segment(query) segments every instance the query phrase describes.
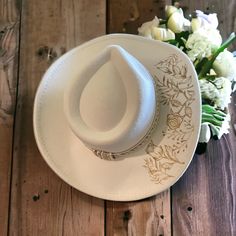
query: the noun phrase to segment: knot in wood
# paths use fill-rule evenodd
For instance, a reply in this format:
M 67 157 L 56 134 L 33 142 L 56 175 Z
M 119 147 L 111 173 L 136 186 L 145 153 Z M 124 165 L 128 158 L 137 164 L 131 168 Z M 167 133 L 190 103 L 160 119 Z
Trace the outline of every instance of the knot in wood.
M 132 216 L 132 212 L 130 210 L 126 210 L 125 212 L 124 210 L 123 219 L 125 221 L 126 221 L 130 220 Z

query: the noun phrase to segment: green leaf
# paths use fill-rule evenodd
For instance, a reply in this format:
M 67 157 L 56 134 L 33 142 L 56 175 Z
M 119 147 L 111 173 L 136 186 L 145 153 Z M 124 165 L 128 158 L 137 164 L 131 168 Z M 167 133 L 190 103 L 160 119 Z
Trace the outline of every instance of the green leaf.
M 170 44 L 176 46 L 178 45 L 178 41 L 174 40 L 176 39 L 170 39 L 172 40 L 163 41 Z
M 182 31 L 184 32 L 176 33 L 175 35 L 177 40 L 178 40 L 182 38 L 186 39 L 187 40 L 190 34 L 190 32 L 188 31 Z
M 195 65 L 195 70 L 196 68 L 197 73 L 201 73 L 200 72 L 203 66 L 208 60 L 207 58 L 203 58 L 202 60 Z
M 207 104 L 203 104 L 205 105 L 202 105 L 202 123 L 206 123 L 210 124 L 216 128 L 220 129 L 222 126 L 224 119 L 225 121 L 226 116 L 227 115 L 223 112 L 214 108 L 214 107 Z
M 222 117 L 225 117 L 226 115 L 225 113 L 219 110 L 208 104 L 204 104 L 203 106 L 202 104 L 202 112 L 205 113 L 212 114 L 216 114 Z

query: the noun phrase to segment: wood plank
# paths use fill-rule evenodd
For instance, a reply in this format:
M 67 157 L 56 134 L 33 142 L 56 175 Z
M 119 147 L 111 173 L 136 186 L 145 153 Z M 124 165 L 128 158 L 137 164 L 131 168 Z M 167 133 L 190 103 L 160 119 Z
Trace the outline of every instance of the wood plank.
M 107 202 L 106 219 L 106 229 L 107 235 L 135 235 L 140 236 L 147 235 L 164 235 L 166 236 L 171 235 L 171 226 L 170 203 L 170 191 L 168 190 L 161 194 L 142 201 L 121 203 L 111 201 Z M 115 33 L 113 32 L 137 33 L 137 28 L 146 21 L 152 20 L 155 15 L 163 16 L 165 4 L 170 4 L 170 1 L 155 1 L 149 0 L 145 1 L 137 0 L 113 0 L 108 2 L 108 10 L 109 14 L 108 19 L 108 32 Z
M 224 137 L 219 141 L 212 141 L 208 146 L 206 155 L 195 155 L 194 159 L 186 173 L 176 185 L 175 184 L 172 190 L 172 196 L 173 202 L 172 207 L 173 221 L 173 235 L 179 236 L 180 235 L 223 235 L 223 233 L 227 235 L 235 235 L 236 231 L 235 214 L 235 192 L 236 190 L 234 180 L 236 176 L 233 170 L 235 167 L 235 153 L 232 148 L 229 143 L 228 137 Z M 234 137 L 234 144 L 236 141 Z
M 14 138 L 13 173 L 11 206 L 10 213 L 10 235 L 104 235 L 104 201 L 88 196 L 72 188 L 57 177 L 40 156 L 34 140 L 32 124 L 32 116 L 33 102 L 36 90 L 43 74 L 53 60 L 58 57 L 71 48 L 87 40 L 105 33 L 105 1 L 101 0 L 93 0 L 89 1 L 83 0 L 58 0 L 38 1 L 34 0 L 30 1 L 22 0 L 22 7 L 21 37 L 20 52 L 20 66 L 16 123 Z M 47 58 L 48 50 L 51 50 L 51 57 Z
M 173 236 L 186 235 L 200 236 L 207 235 L 236 235 L 236 204 L 236 186 L 235 182 L 236 174 L 234 170 L 236 167 L 236 133 L 231 129 L 230 134 L 223 137 L 217 141 L 212 140 L 208 145 L 206 154 L 200 155 L 195 155 L 193 160 L 189 168 L 185 174 L 172 189 Z M 234 1 L 218 1 L 180 1 L 181 5 L 190 12 L 195 9 L 199 9 L 210 12 L 217 12 L 220 23 L 219 27 L 224 37 L 234 30 L 235 30 L 233 22 L 235 18 L 235 13 L 233 10 Z M 232 124 L 236 124 L 236 94 L 234 94 L 230 108 L 232 120 Z
M 137 30 L 140 25 L 145 22 L 153 19 L 155 16 L 164 17 L 164 8 L 166 4 L 171 4 L 171 0 L 155 0 L 157 1 L 149 0 L 144 1 L 140 0 L 109 0 L 108 3 L 108 24 L 107 28 L 109 33 L 116 33 L 121 32 L 128 33 L 137 34 Z
M 0 229 L 1 235 L 7 235 L 8 221 L 9 196 L 10 190 L 11 165 L 12 153 L 12 147 L 15 105 L 17 79 L 18 63 L 18 54 L 17 56 L 19 37 L 19 22 L 20 18 L 19 13 L 19 8 L 13 0 L 8 1 L 0 0 L 0 210 Z
M 106 228 L 107 235 L 109 236 L 113 235 L 120 236 L 130 235 L 143 236 L 143 235 L 148 236 L 159 235 L 157 236 L 166 235 L 171 235 L 171 231 L 170 227 L 171 223 L 170 204 L 170 194 L 168 190 L 158 195 L 141 201 L 121 203 L 122 202 L 113 202 L 111 201 L 107 202 Z

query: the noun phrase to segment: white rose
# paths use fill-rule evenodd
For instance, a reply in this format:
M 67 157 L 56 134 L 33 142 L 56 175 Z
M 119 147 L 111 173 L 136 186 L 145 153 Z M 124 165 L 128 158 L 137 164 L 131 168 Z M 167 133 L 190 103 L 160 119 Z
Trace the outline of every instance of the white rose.
M 158 27 L 159 25 L 159 19 L 155 16 L 153 20 L 148 22 L 146 22 L 141 25 L 142 26 L 138 28 L 138 32 L 140 36 L 141 35 L 152 39 L 152 28 L 154 27 Z
M 223 52 L 219 54 L 219 55 L 216 59 L 213 64 L 213 68 L 219 77 L 220 76 L 225 77 L 229 79 L 231 81 L 236 81 L 236 59 L 233 55 L 232 53 L 227 50 L 224 50 Z
M 179 10 L 171 14 L 167 22 L 167 27 L 175 33 L 179 33 L 183 31 L 189 30 L 190 28 L 190 21 L 185 18 L 184 17 L 182 10 L 183 9 L 177 9 Z
M 197 59 L 201 60 L 202 58 L 207 57 L 207 58 L 211 56 L 218 48 L 221 45 L 222 41 L 221 35 L 220 35 L 218 30 L 212 29 L 207 29 L 201 28 L 191 34 L 186 42 L 186 46 L 188 50 L 189 49 L 187 53 L 191 60 L 194 61 Z
M 227 107 L 230 102 L 231 96 L 231 83 L 227 78 L 221 77 L 219 77 L 214 80 L 210 82 L 207 80 L 203 79 L 199 80 L 200 87 L 201 91 L 202 98 L 205 99 L 212 100 L 210 101 L 214 102 L 214 105 L 223 110 Z
M 152 37 L 157 40 L 165 41 L 173 39 L 175 39 L 175 35 L 172 31 L 168 29 L 162 28 L 153 27 L 152 30 Z

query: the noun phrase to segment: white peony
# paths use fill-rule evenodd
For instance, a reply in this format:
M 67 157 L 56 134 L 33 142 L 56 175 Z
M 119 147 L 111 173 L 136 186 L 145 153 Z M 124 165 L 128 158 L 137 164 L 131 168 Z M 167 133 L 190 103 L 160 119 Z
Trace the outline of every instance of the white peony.
M 154 27 L 153 26 L 152 31 L 151 33 L 153 38 L 157 40 L 165 41 L 173 39 L 175 39 L 175 34 L 169 29 Z
M 155 16 L 153 20 L 148 22 L 143 23 L 141 26 L 141 27 L 138 28 L 138 32 L 140 36 L 141 35 L 151 39 L 153 38 L 152 35 L 152 31 L 153 27 L 158 27 L 159 25 L 159 19 Z
M 215 106 L 223 110 L 227 107 L 230 102 L 231 94 L 231 83 L 227 78 L 221 77 L 219 77 L 212 81 L 211 82 L 205 79 L 203 79 L 199 80 L 200 87 L 201 91 L 202 98 L 207 99 L 208 99 L 214 102 Z
M 215 13 L 210 14 L 206 14 L 203 12 L 199 10 L 196 10 L 196 13 L 199 20 L 200 18 L 201 24 L 201 26 L 206 28 L 210 28 L 217 29 L 218 25 L 218 21 L 217 14 Z
M 178 11 L 178 8 L 174 6 L 170 5 L 167 5 L 165 8 L 165 10 L 167 18 L 169 18 L 174 12 Z
M 210 14 L 205 14 L 201 11 L 200 10 L 196 10 L 196 13 L 197 17 L 192 19 L 191 24 L 192 30 L 193 32 L 199 29 L 200 28 L 213 29 L 217 29 L 218 25 L 218 20 L 217 15 L 216 13 Z
M 190 25 L 191 25 L 189 20 L 188 20 L 184 17 L 182 9 L 178 9 L 178 10 L 173 12 L 169 17 L 168 21 L 167 22 L 167 27 L 175 33 L 179 33 L 183 31 L 186 31 L 190 29 Z
M 236 81 L 236 59 L 233 55 L 232 53 L 227 50 L 224 50 L 223 52 L 219 54 L 219 55 L 216 59 L 213 64 L 213 68 L 217 75 L 219 76 L 226 77 L 231 81 Z
M 220 35 L 218 30 L 213 29 L 209 29 L 201 28 L 191 34 L 188 39 L 186 43 L 186 46 L 188 50 L 187 54 L 192 61 L 194 61 L 197 59 L 201 60 L 205 57 L 207 58 L 211 56 L 218 48 L 221 45 L 222 41 L 221 35 Z

